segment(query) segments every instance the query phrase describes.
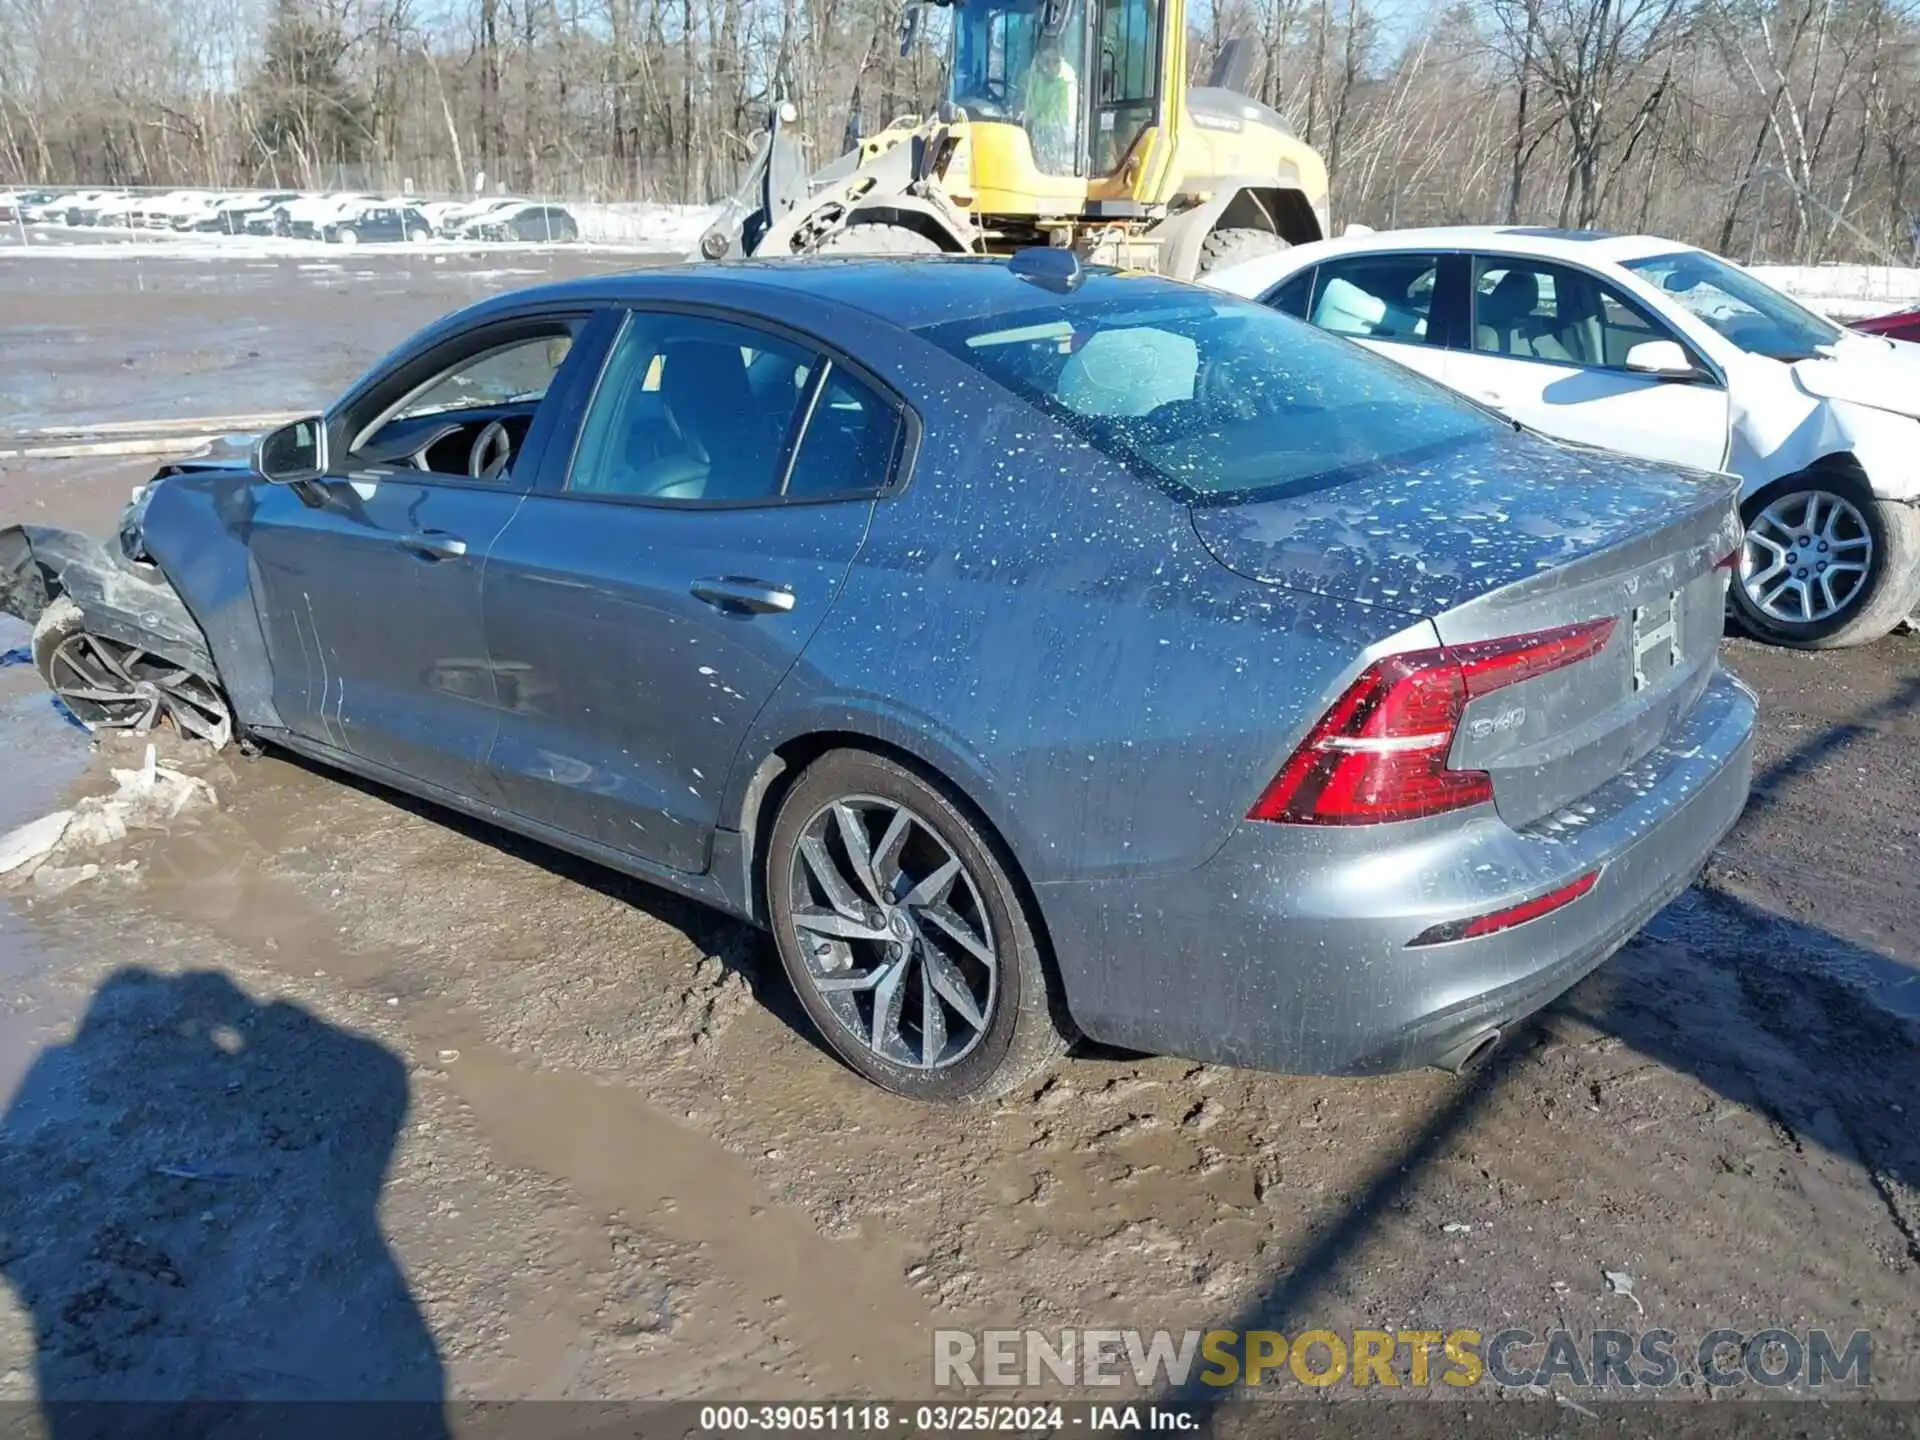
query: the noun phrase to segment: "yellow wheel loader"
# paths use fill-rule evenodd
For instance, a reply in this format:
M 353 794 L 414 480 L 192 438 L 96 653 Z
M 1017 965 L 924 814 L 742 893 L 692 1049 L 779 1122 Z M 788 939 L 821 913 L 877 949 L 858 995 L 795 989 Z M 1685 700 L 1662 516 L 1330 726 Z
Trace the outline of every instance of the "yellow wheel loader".
M 1244 94 L 1246 47 L 1228 45 L 1207 87 L 1188 86 L 1185 0 L 926 0 L 953 14 L 947 93 L 934 116 L 898 119 L 816 174 L 806 173 L 791 102 L 777 102 L 742 186 L 701 237 L 694 258 L 713 259 L 839 253 L 1008 253 L 1035 245 L 1070 248 L 1090 261 L 1191 279 L 1209 270 L 1327 235 L 1327 181 L 1324 163 L 1313 149 L 1287 132 L 1277 112 Z M 916 3 L 903 26 L 903 50 L 911 43 L 923 9 Z

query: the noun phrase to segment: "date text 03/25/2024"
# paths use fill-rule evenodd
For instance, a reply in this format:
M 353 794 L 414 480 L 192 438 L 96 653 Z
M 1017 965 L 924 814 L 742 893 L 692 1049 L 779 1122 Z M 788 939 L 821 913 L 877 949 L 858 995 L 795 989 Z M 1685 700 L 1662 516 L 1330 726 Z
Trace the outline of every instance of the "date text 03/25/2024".
M 864 1403 L 856 1404 L 760 1405 L 702 1405 L 698 1430 L 706 1435 L 835 1433 L 1003 1433 L 1030 1435 L 1039 1432 L 1194 1432 L 1203 1420 L 1198 1409 L 1149 1403 L 1014 1404 L 941 1404 L 893 1405 Z

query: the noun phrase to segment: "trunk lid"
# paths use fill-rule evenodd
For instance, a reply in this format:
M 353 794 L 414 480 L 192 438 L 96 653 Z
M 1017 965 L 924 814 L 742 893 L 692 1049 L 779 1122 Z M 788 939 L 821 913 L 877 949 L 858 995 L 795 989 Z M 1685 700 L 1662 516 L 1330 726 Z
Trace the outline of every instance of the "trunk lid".
M 1736 483 L 1731 477 L 1683 472 L 1517 436 L 1512 441 L 1465 448 L 1447 461 L 1346 476 L 1247 504 L 1196 506 L 1193 523 L 1219 562 L 1254 580 L 1386 608 L 1432 622 L 1442 644 L 1463 645 L 1609 618 L 1615 623 L 1604 648 L 1588 659 L 1470 700 L 1449 755 L 1452 768 L 1488 771 L 1501 818 L 1519 828 L 1568 807 L 1649 754 L 1699 698 L 1717 662 L 1727 574 L 1714 566 L 1740 542 Z

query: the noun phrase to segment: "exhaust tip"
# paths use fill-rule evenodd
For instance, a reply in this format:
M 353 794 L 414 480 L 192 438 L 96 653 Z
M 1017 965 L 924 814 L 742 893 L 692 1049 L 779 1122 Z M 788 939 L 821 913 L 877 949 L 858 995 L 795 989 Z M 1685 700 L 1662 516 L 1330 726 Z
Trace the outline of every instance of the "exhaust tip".
M 1476 1069 L 1500 1043 L 1504 1033 L 1498 1028 L 1492 1028 L 1473 1035 L 1440 1056 L 1435 1063 L 1437 1067 L 1457 1076 L 1463 1076 Z

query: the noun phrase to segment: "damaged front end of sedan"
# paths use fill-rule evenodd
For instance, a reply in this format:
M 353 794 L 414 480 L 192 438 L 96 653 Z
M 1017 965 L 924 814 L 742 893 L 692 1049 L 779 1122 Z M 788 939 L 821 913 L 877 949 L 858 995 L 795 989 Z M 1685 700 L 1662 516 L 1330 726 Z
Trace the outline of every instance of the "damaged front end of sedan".
M 164 722 L 184 735 L 222 748 L 234 737 L 233 715 L 203 632 L 161 568 L 147 552 L 142 526 L 154 488 L 189 467 L 169 464 L 138 490 L 123 512 L 115 537 L 102 539 L 50 526 L 20 525 L 0 528 L 0 609 L 34 626 L 31 651 L 35 666 L 61 704 L 90 730 L 122 729 L 144 734 Z

